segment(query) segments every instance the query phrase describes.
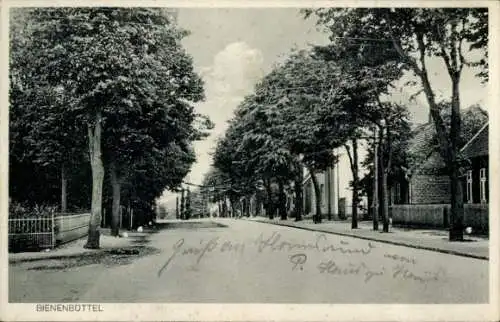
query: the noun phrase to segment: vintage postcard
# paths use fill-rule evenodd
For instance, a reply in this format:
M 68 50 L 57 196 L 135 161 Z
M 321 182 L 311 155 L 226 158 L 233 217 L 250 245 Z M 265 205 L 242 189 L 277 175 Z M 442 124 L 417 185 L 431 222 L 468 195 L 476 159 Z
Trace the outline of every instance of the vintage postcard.
M 1 321 L 72 320 L 265 321 L 494 321 L 499 319 L 498 239 L 499 81 L 498 53 L 500 3 L 493 1 L 100 1 L 6 1 L 2 2 L 1 204 Z

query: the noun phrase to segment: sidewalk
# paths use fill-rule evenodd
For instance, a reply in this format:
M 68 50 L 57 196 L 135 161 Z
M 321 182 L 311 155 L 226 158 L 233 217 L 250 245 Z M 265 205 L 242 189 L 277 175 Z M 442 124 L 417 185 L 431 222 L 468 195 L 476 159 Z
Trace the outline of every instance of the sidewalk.
M 364 221 L 358 223 L 358 229 L 352 230 L 350 221 L 328 221 L 324 220 L 319 224 L 315 224 L 309 219 L 297 222 L 292 219 L 283 221 L 278 219 L 271 220 L 264 217 L 256 217 L 247 219 L 263 223 L 292 227 L 302 229 L 358 238 L 397 245 L 457 255 L 485 260 L 489 260 L 489 239 L 472 236 L 467 236 L 465 242 L 450 242 L 448 239 L 448 232 L 444 230 L 418 229 L 408 229 L 391 227 L 389 233 L 382 233 L 379 231 L 373 231 L 371 222 Z M 382 230 L 382 224 L 379 222 L 379 229 Z
M 79 257 L 84 255 L 128 247 L 137 246 L 137 242 L 145 238 L 149 233 L 145 231 L 141 233 L 127 231 L 128 237 L 122 237 L 124 238 L 110 236 L 109 229 L 104 229 L 101 231 L 100 242 L 100 249 L 86 249 L 83 247 L 87 240 L 87 236 L 82 238 L 59 246 L 53 249 L 49 249 L 36 252 L 29 252 L 9 253 L 9 263 L 15 263 L 32 261 L 54 259 Z

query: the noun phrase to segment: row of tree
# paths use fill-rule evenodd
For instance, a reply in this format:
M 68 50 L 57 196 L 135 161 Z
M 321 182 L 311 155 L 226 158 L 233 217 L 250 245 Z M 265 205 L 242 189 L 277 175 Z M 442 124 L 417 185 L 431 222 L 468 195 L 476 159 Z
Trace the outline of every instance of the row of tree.
M 463 239 L 463 205 L 460 179 L 460 160 L 458 152 L 461 143 L 460 80 L 464 67 L 476 67 L 480 79 L 487 81 L 487 61 L 488 9 L 356 8 L 329 8 L 303 11 L 305 18 L 316 16 L 319 25 L 329 34 L 330 43 L 325 46 L 316 46 L 306 51 L 293 52 L 285 62 L 277 66 L 256 85 L 254 93 L 246 97 L 237 109 L 226 134 L 218 143 L 214 156 L 214 170 L 207 176 L 206 181 L 226 182 L 228 186 L 225 193 L 231 201 L 254 194 L 263 188 L 267 199 L 264 203 L 269 216 L 273 216 L 276 209 L 282 218 L 286 218 L 285 189 L 288 185 L 295 188 L 295 219 L 300 220 L 303 214 L 302 203 L 303 167 L 310 173 L 316 196 L 315 222 L 321 222 L 320 189 L 315 174 L 326 169 L 337 161 L 333 150 L 344 146 L 349 157 L 353 176 L 352 185 L 352 229 L 357 227 L 357 211 L 362 181 L 359 177 L 358 142 L 366 138 L 370 142 L 369 157 L 364 163 L 379 180 L 379 209 L 385 232 L 389 229 L 387 184 L 389 176 L 405 170 L 409 161 L 408 144 L 411 134 L 407 107 L 390 102 L 390 90 L 408 87 L 419 88 L 415 95 L 423 93 L 429 106 L 439 151 L 446 163 L 451 182 L 451 215 L 450 240 Z M 442 60 L 450 79 L 451 99 L 439 102 L 428 76 L 434 71 L 428 69 L 428 60 Z M 273 187 L 277 190 L 278 202 L 273 202 Z
M 176 196 L 176 206 L 175 210 L 176 218 L 177 219 L 187 220 L 190 219 L 193 213 L 191 205 L 192 195 L 191 191 L 189 188 L 185 189 L 186 188 L 181 188 L 180 191 L 180 196 Z M 194 199 L 197 200 L 196 196 Z
M 77 207 L 91 210 L 87 248 L 98 248 L 103 203 L 112 209 L 112 234 L 118 236 L 120 205 L 124 204 L 145 215 L 153 212 L 155 199 L 166 189 L 177 189 L 196 158 L 190 142 L 205 138 L 212 124 L 205 116 L 195 113 L 193 104 L 204 98 L 202 79 L 193 71 L 192 59 L 181 46 L 181 40 L 188 33 L 178 28 L 170 10 L 156 8 L 43 8 L 39 9 L 16 9 L 11 12 L 10 104 L 10 197 L 17 201 L 56 203 L 59 190 L 61 211 L 65 212 Z

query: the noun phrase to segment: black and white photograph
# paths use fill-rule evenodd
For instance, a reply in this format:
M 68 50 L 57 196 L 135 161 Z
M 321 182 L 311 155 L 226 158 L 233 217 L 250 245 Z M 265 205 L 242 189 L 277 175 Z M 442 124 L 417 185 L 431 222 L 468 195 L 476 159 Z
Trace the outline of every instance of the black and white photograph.
M 493 1 L 457 2 L 420 1 L 404 5 L 382 1 L 339 5 L 304 1 L 283 5 L 211 5 L 163 2 L 126 4 L 42 3 L 31 5 L 7 1 L 3 6 L 4 76 L 2 114 L 2 225 L 3 289 L 2 320 L 77 318 L 84 320 L 340 320 L 331 306 L 356 305 L 389 308 L 370 315 L 370 320 L 498 320 L 498 227 L 498 119 L 497 52 L 499 3 Z M 178 305 L 189 313 L 181 314 L 171 307 L 158 316 L 138 305 Z M 364 310 L 351 306 L 341 319 L 367 319 Z M 214 304 L 222 313 L 211 318 L 202 315 Z M 251 315 L 223 309 L 236 304 Z M 427 308 L 455 305 L 432 315 Z M 264 305 L 274 305 L 285 313 L 276 314 Z M 8 314 L 10 305 L 25 309 Z M 320 305 L 308 316 L 309 305 Z M 395 313 L 402 304 L 409 309 Z

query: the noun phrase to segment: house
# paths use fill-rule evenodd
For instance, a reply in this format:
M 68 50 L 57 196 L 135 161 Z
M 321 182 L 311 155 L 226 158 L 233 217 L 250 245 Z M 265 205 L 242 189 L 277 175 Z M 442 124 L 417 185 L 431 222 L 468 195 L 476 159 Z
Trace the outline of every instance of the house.
M 390 204 L 447 204 L 450 200 L 450 181 L 446 162 L 442 158 L 438 149 L 439 142 L 437 142 L 435 126 L 431 121 L 416 127 L 413 131 L 413 137 L 409 145 L 409 150 L 411 157 L 407 168 L 391 180 L 390 185 Z M 462 147 L 461 158 L 467 160 L 474 159 L 476 168 L 487 163 L 487 156 L 488 134 L 487 125 L 484 125 L 478 133 L 471 133 L 472 138 Z M 488 120 L 486 112 L 476 105 L 462 111 L 462 118 L 472 119 L 487 124 Z M 476 199 L 479 200 L 479 187 L 474 192 L 474 199 L 470 199 L 465 195 L 464 202 L 476 203 Z M 469 181 L 477 183 L 480 181 L 480 167 L 473 174 Z M 468 192 L 465 184 L 463 191 Z M 482 175 L 486 175 L 486 169 Z M 477 142 L 481 143 L 476 147 Z
M 409 149 L 414 156 L 408 169 L 405 169 L 404 173 L 395 178 L 391 184 L 390 213 L 395 224 L 418 226 L 430 226 L 440 228 L 445 228 L 449 227 L 450 191 L 450 180 L 448 176 L 446 164 L 436 149 L 428 148 L 433 146 L 432 138 L 436 136 L 433 125 L 428 123 L 415 128 L 415 134 Z M 489 197 L 488 178 L 489 174 L 488 147 L 488 122 L 486 122 L 461 149 L 459 155 L 461 161 L 462 177 L 461 175 L 464 206 L 464 225 L 472 227 L 475 232 L 488 233 L 488 218 L 489 214 L 488 203 Z
M 409 145 L 409 152 L 413 157 L 408 167 L 391 180 L 390 187 L 390 204 L 439 204 L 448 203 L 450 199 L 450 184 L 449 177 L 447 173 L 446 164 L 440 154 L 436 149 L 429 149 L 429 146 L 434 146 L 431 142 L 435 136 L 435 126 L 431 123 L 426 123 L 415 128 L 412 140 Z

